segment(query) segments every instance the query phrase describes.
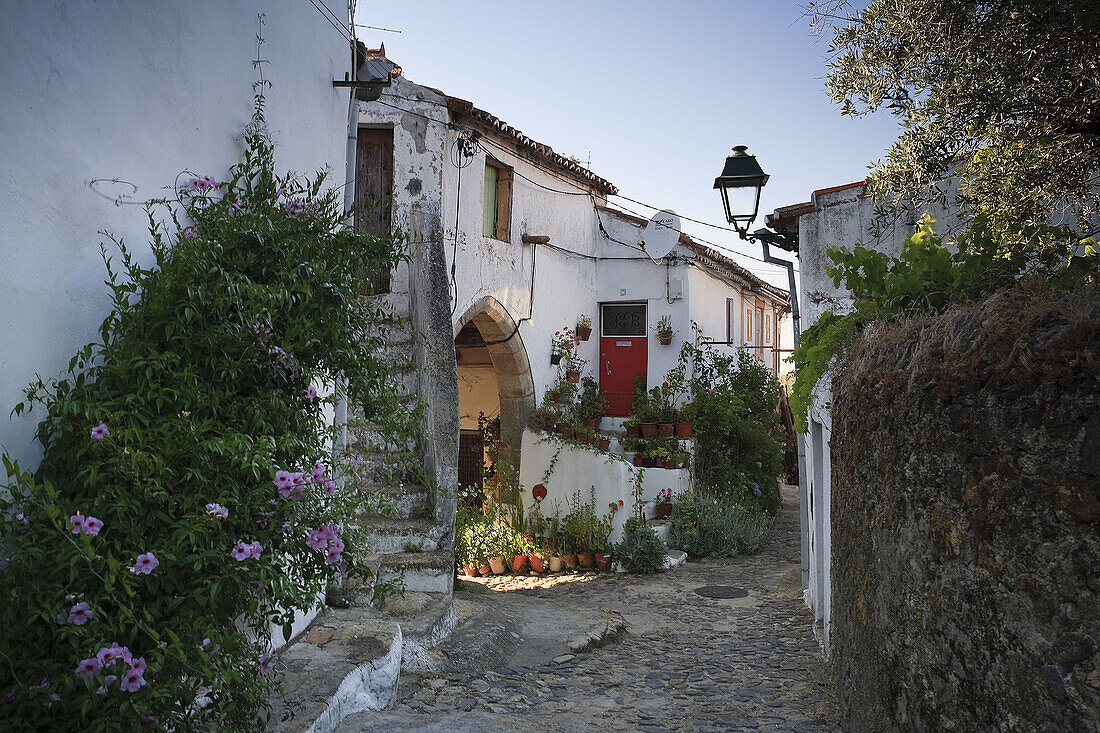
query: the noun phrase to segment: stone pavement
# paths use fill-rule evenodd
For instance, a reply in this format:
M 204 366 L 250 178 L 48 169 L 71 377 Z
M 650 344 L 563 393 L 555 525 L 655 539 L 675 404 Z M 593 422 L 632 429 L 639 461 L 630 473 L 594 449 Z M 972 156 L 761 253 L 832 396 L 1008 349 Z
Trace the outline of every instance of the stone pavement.
M 825 687 L 826 669 L 811 631 L 812 617 L 801 601 L 797 507 L 793 486 L 784 488 L 785 506 L 763 551 L 758 556 L 694 562 L 655 576 L 590 574 L 541 588 L 533 578 L 506 592 L 489 589 L 502 584 L 464 581 L 466 589 L 455 594 L 460 624 L 450 638 L 422 662 L 421 673 L 403 672 L 395 709 L 352 715 L 336 727 L 342 733 L 365 731 L 468 731 L 482 733 L 566 731 L 736 731 L 745 730 L 838 731 L 837 713 Z M 711 599 L 694 592 L 702 586 L 735 586 L 749 592 L 743 598 Z

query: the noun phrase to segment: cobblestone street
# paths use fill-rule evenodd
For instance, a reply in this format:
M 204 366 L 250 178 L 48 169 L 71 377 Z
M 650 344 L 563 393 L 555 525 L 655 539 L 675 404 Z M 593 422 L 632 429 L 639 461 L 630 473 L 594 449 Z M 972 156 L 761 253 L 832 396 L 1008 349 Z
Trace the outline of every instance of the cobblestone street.
M 800 599 L 797 509 L 792 488 L 784 488 L 786 504 L 764 550 L 758 556 L 690 563 L 656 576 L 582 575 L 547 588 L 535 587 L 534 577 L 509 592 L 487 590 L 503 581 L 465 582 L 467 589 L 456 594 L 460 626 L 435 654 L 433 672 L 403 673 L 398 701 L 393 710 L 355 715 L 345 720 L 337 730 L 480 731 L 684 730 L 689 731 L 771 730 L 810 731 L 838 730 L 835 712 L 824 685 L 826 670 L 811 630 L 812 618 Z M 735 599 L 708 598 L 695 592 L 698 588 L 715 585 L 742 588 L 749 594 Z M 599 646 L 583 652 L 585 630 L 604 631 L 588 637 L 588 643 Z

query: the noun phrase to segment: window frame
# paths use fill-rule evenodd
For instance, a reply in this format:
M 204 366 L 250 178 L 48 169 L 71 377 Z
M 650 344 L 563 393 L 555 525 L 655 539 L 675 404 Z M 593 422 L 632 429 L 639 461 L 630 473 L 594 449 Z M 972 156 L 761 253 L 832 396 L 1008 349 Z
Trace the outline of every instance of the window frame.
M 495 211 L 495 220 L 492 227 L 492 234 L 485 233 L 490 229 L 487 221 L 482 221 L 482 235 L 503 242 L 510 242 L 511 224 L 513 169 L 501 162 L 486 155 L 486 177 L 490 168 L 495 169 L 497 177 L 495 191 L 496 200 Z M 484 200 L 486 179 L 483 179 L 483 191 L 482 214 L 484 220 L 486 203 Z

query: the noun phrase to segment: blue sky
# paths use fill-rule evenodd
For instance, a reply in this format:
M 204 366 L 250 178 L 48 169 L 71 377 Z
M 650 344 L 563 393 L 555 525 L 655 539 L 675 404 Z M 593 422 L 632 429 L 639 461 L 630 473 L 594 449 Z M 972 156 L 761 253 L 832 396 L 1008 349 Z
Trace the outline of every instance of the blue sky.
M 649 0 L 439 1 L 377 3 L 359 0 L 357 23 L 400 29 L 400 34 L 358 28 L 358 35 L 372 48 L 385 41 L 388 56 L 401 65 L 407 78 L 469 100 L 560 153 L 591 161 L 591 170 L 615 183 L 624 195 L 715 224 L 724 224 L 720 198 L 711 188 L 732 145 L 745 144 L 772 177 L 762 195 L 761 212 L 807 200 L 812 190 L 864 179 L 868 164 L 881 157 L 898 132 L 894 119 L 886 114 L 857 119 L 843 117 L 824 91 L 828 39 L 814 37 L 799 2 L 753 0 L 686 0 L 655 2 Z M 759 246 L 740 242 L 736 235 L 684 222 L 685 232 L 759 258 Z M 766 279 L 786 287 L 785 274 L 760 262 L 739 260 Z M 613 202 L 649 216 L 653 211 L 613 198 Z

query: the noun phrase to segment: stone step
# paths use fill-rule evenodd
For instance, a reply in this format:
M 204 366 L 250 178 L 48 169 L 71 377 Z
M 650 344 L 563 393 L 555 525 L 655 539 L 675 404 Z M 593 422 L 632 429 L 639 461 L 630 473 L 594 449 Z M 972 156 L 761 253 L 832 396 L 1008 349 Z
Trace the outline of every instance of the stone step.
M 424 518 L 404 518 L 388 516 L 370 515 L 355 518 L 356 524 L 368 533 L 366 542 L 367 552 L 382 555 L 405 552 L 417 552 L 434 551 L 439 549 L 439 540 L 446 532 L 446 528 L 436 524 L 433 520 Z
M 370 609 L 359 605 L 346 609 L 327 609 L 312 622 L 309 627 L 278 654 L 278 666 L 285 668 L 287 679 L 286 701 L 280 695 L 272 699 L 273 713 L 270 730 L 280 733 L 333 730 L 342 718 L 357 712 L 386 709 L 395 699 L 399 679 L 403 646 L 402 630 L 397 620 L 378 616 Z M 302 705 L 294 718 L 285 721 L 281 720 L 287 700 Z
M 398 486 L 383 485 L 377 489 L 382 501 L 393 507 L 394 513 L 388 516 L 402 518 L 423 518 L 429 516 L 432 503 L 431 493 L 424 485 L 414 484 L 406 484 Z
M 388 581 L 399 577 L 404 570 L 404 587 L 406 591 L 449 593 L 453 590 L 454 567 L 454 552 L 439 551 L 410 553 L 403 552 L 380 555 L 372 564 L 378 581 Z

